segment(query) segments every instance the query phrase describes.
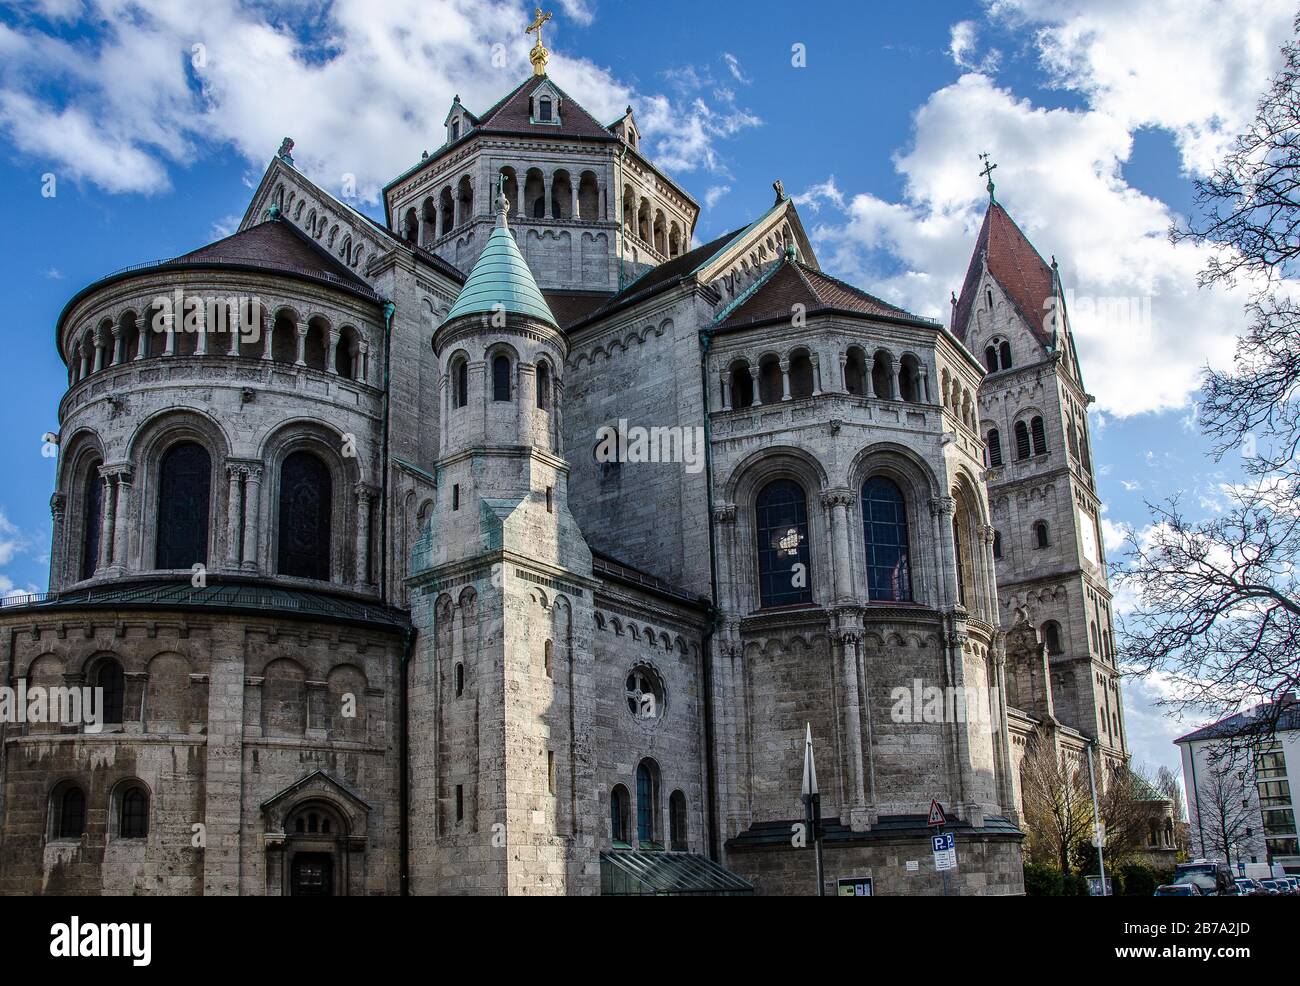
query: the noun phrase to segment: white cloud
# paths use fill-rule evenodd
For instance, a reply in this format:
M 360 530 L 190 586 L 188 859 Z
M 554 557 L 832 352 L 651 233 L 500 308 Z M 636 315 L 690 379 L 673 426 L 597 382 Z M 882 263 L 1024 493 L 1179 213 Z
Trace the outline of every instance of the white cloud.
M 796 194 L 792 198 L 796 206 L 807 209 L 815 213 L 819 212 L 823 204 L 828 203 L 842 211 L 846 206 L 844 195 L 837 186 L 835 176 L 831 174 L 826 181 L 812 185 L 802 193 Z
M 729 52 L 724 52 L 722 57 L 734 79 L 741 84 L 748 84 L 752 81 L 744 75 L 737 57 Z
M 977 56 L 978 46 L 978 27 L 974 21 L 966 20 L 953 24 L 950 30 L 950 41 L 948 52 L 954 63 L 962 69 L 989 73 L 995 73 L 1001 61 L 1001 51 L 991 48 L 982 58 Z
M 529 75 L 530 37 L 522 30 L 533 10 L 507 0 L 338 0 L 321 8 L 284 5 L 257 8 L 234 0 L 208 0 L 199 18 L 192 6 L 165 0 L 94 0 L 83 5 L 57 4 L 62 26 L 24 15 L 0 26 L 0 129 L 16 147 L 63 177 L 95 184 L 106 191 L 150 194 L 170 188 L 169 170 L 222 147 L 230 147 L 259 169 L 287 134 L 296 139 L 295 163 L 316 181 L 337 190 L 345 173 L 355 174 L 359 199 L 374 201 L 381 186 L 443 140 L 442 118 L 456 93 L 469 108 L 483 111 Z M 629 103 L 636 107 L 648 150 L 670 169 L 726 171 L 717 143 L 759 121 L 725 93 L 684 97 L 638 92 L 602 67 L 564 52 L 565 21 L 548 23 L 549 73 L 603 123 L 615 119 Z M 595 12 L 591 2 L 571 0 L 562 6 L 571 23 L 590 24 Z M 67 24 L 86 29 L 75 39 Z
M 706 192 L 704 196 L 704 204 L 707 209 L 712 209 L 721 198 L 731 192 L 731 185 L 712 185 Z

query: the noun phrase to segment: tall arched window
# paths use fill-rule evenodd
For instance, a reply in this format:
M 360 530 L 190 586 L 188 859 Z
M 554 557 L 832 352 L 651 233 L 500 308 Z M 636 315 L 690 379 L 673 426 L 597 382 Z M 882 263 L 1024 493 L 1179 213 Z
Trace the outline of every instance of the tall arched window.
M 84 511 L 83 516 L 84 527 L 80 578 L 87 579 L 93 576 L 97 568 L 101 544 L 103 495 L 103 480 L 99 474 L 99 463 L 97 459 L 88 468 L 83 496 Z
M 687 805 L 685 796 L 681 790 L 675 790 L 670 797 L 670 849 L 674 851 L 687 851 L 689 847 L 687 833 Z
M 997 429 L 990 429 L 987 435 L 987 444 L 989 465 L 993 467 L 998 467 L 1003 464 L 1000 434 Z
M 803 488 L 793 480 L 781 479 L 770 483 L 759 492 L 755 506 L 759 574 L 760 602 L 763 608 L 811 603 L 812 599 L 809 557 L 806 497 Z
M 629 822 L 629 797 L 627 789 L 621 783 L 612 789 L 610 798 L 611 838 L 613 843 L 625 846 L 630 843 Z
M 1031 453 L 1029 431 L 1024 421 L 1020 421 L 1015 424 L 1016 456 L 1019 460 L 1027 459 Z
M 1010 343 L 1004 340 L 999 347 L 1000 365 L 1003 370 L 1012 368 L 1012 357 Z
M 551 389 L 550 373 L 548 365 L 544 362 L 539 362 L 537 366 L 536 379 L 536 405 L 538 409 L 549 410 L 550 405 Z
M 509 357 L 503 354 L 498 354 L 492 361 L 493 401 L 509 401 L 511 397 L 510 374 L 511 365 Z
M 464 407 L 468 404 L 468 378 L 467 361 L 461 357 L 454 362 L 452 370 L 453 406 L 457 408 Z
M 991 344 L 985 348 L 985 359 L 987 368 L 989 372 L 997 372 L 998 368 L 998 355 L 996 347 Z
M 321 459 L 310 452 L 300 451 L 288 455 L 281 466 L 278 519 L 278 574 L 327 581 L 330 577 L 332 485 L 329 469 Z
M 101 689 L 100 708 L 101 722 L 106 725 L 116 725 L 123 722 L 125 682 L 122 666 L 114 659 L 104 659 L 97 666 L 92 687 Z
M 869 601 L 911 601 L 908 531 L 904 498 L 897 485 L 887 477 L 877 476 L 866 480 L 861 492 L 866 558 L 868 597 Z
M 196 442 L 182 442 L 171 447 L 163 456 L 160 469 L 157 527 L 156 567 L 160 569 L 187 569 L 194 565 L 207 563 L 208 533 L 211 481 L 211 461 L 208 451 Z
M 1003 555 L 1001 536 L 999 531 L 994 531 L 992 548 L 993 550 L 993 555 L 995 559 L 1001 559 Z
M 1032 527 L 1035 548 L 1047 548 L 1050 544 L 1048 524 L 1044 521 L 1035 521 Z
M 1043 419 L 1036 415 L 1031 421 L 1031 428 L 1034 454 L 1044 454 L 1047 450 L 1045 436 L 1045 432 Z
M 1061 635 L 1059 624 L 1054 621 L 1047 621 L 1042 628 L 1042 637 L 1048 653 L 1053 655 L 1062 653 Z
M 123 792 L 120 799 L 118 833 L 119 838 L 146 838 L 148 833 L 148 796 L 142 787 L 132 785 Z
M 657 829 L 656 823 L 658 803 L 658 770 L 649 760 L 639 763 L 636 773 L 637 804 L 636 808 L 637 824 L 637 839 L 640 844 L 639 848 L 647 848 L 656 841 Z
M 52 818 L 51 835 L 57 839 L 80 839 L 84 831 L 86 811 L 84 792 L 75 783 L 67 783 L 57 787 L 51 797 L 51 810 Z

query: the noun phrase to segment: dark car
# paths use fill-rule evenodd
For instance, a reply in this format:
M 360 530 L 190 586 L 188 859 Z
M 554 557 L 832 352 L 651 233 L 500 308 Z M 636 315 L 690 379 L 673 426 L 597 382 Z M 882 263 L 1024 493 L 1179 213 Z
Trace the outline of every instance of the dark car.
M 1288 892 L 1284 890 L 1279 881 L 1272 879 L 1265 879 L 1259 881 L 1264 891 L 1265 895 L 1274 896 L 1284 895 Z
M 1193 883 L 1176 883 L 1178 884 L 1163 885 L 1158 887 L 1153 896 L 1202 896 L 1204 895 L 1198 886 Z
M 1210 860 L 1199 859 L 1178 865 L 1175 869 L 1175 884 L 1191 883 L 1196 885 L 1203 895 L 1211 895 L 1226 894 L 1234 884 L 1226 864 Z

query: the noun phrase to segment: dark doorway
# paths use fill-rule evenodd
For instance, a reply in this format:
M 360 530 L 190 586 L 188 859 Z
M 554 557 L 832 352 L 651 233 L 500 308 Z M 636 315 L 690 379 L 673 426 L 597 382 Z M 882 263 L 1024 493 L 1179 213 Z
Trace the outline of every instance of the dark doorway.
M 328 853 L 299 853 L 294 856 L 292 867 L 292 886 L 291 895 L 296 896 L 333 896 L 333 859 Z

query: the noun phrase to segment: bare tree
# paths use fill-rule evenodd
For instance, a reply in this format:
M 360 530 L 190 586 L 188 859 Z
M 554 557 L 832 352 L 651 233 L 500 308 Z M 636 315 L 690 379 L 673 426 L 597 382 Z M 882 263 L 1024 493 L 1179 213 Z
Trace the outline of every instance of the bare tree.
M 1122 765 L 1110 771 L 1099 794 L 1099 809 L 1104 825 L 1104 847 L 1107 859 L 1117 866 L 1145 848 L 1149 841 L 1150 823 L 1153 816 L 1153 804 L 1151 796 L 1156 791 L 1142 771 L 1129 765 Z
M 1184 792 L 1180 774 L 1162 765 L 1157 772 L 1155 786 L 1170 803 L 1173 826 L 1173 846 L 1180 855 L 1188 851 L 1188 829 Z
M 1092 807 L 1086 762 L 1057 750 L 1050 734 L 1039 728 L 1029 737 L 1025 756 L 1021 764 L 1022 800 L 1031 861 L 1056 865 L 1064 874 L 1070 871 L 1070 854 L 1080 840 L 1090 838 L 1092 833 Z
M 1248 789 L 1234 757 L 1223 757 L 1211 762 L 1205 776 L 1197 786 L 1198 833 L 1202 842 L 1201 854 L 1210 858 L 1220 857 L 1227 862 L 1232 863 L 1232 848 L 1244 836 L 1251 819 Z
M 1254 121 L 1211 175 L 1194 183 L 1200 218 L 1172 230 L 1172 239 L 1211 248 L 1212 258 L 1199 279 L 1204 287 L 1247 280 L 1253 296 L 1247 310 L 1249 329 L 1239 340 L 1231 368 L 1209 368 L 1204 376 L 1201 423 L 1217 458 L 1240 452 L 1247 479 L 1225 491 L 1226 510 L 1209 520 L 1195 521 L 1184 515 L 1177 497 L 1150 508 L 1152 523 L 1145 533 L 1128 532 L 1128 556 L 1113 567 L 1114 580 L 1134 596 L 1138 606 L 1120 624 L 1124 654 L 1139 672 L 1164 671 L 1179 687 L 1175 705 L 1222 715 L 1236 710 L 1242 699 L 1277 699 L 1296 685 L 1300 662 L 1300 483 L 1300 310 L 1294 278 L 1300 258 L 1300 46 L 1293 40 L 1282 48 L 1283 66 L 1260 101 Z

